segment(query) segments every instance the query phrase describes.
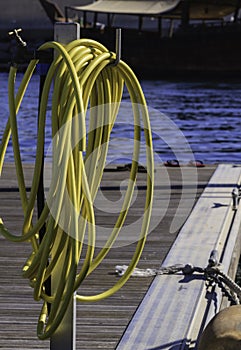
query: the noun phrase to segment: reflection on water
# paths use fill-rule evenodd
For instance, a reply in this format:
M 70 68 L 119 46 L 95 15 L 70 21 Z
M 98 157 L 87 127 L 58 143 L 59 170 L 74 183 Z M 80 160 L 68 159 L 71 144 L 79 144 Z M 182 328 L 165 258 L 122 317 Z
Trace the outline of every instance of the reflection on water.
M 240 163 L 241 159 L 240 153 L 241 137 L 241 82 L 233 81 L 228 83 L 213 81 L 209 82 L 203 81 L 142 81 L 141 83 L 150 111 L 151 124 L 153 132 L 154 149 L 156 154 L 156 161 L 162 162 L 177 156 L 182 162 L 182 152 L 180 148 L 182 133 L 175 133 L 168 123 L 167 119 L 173 121 L 178 129 L 182 132 L 191 148 L 195 158 L 207 163 L 227 162 Z M 24 161 L 33 161 L 35 157 L 37 126 L 37 116 L 39 88 L 39 79 L 36 74 L 32 79 L 23 101 L 22 107 L 20 108 L 18 120 L 22 157 Z M 133 140 L 133 129 L 130 117 L 126 112 L 118 121 L 113 131 L 111 145 L 109 151 L 109 160 L 118 163 L 127 161 L 131 156 Z M 0 131 L 0 138 L 3 133 L 8 114 L 7 73 L 0 73 L 0 93 L 1 103 L 0 116 L 1 120 Z M 46 145 L 51 143 L 51 132 L 50 121 L 47 119 L 46 140 Z M 9 146 L 6 160 L 13 161 L 12 152 Z M 17 83 L 22 78 L 22 74 L 18 74 Z M 128 95 L 125 91 L 124 99 L 128 102 Z M 188 158 L 187 154 L 183 156 L 184 163 Z
M 223 162 L 233 162 L 238 163 L 241 159 L 240 151 L 241 141 L 241 83 L 236 81 L 228 83 L 218 82 L 169 82 L 158 81 L 154 82 L 145 82 L 143 87 L 147 100 L 155 108 L 160 110 L 171 118 L 183 132 L 189 143 L 196 158 L 208 163 Z

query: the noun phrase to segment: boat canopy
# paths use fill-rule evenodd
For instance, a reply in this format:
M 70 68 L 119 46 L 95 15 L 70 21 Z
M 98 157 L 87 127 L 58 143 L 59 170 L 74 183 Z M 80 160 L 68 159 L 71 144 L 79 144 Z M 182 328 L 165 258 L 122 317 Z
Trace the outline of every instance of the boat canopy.
M 181 18 L 186 8 L 188 12 L 189 19 L 196 20 L 210 20 L 221 19 L 231 14 L 236 12 L 240 8 L 241 2 L 234 0 L 193 0 L 189 1 L 185 0 L 182 0 L 173 10 L 168 13 L 168 18 Z
M 82 6 L 74 6 L 68 7 L 77 11 L 92 12 L 111 14 L 123 14 L 134 15 L 153 16 L 162 14 L 167 12 L 175 8 L 182 0 L 162 0 L 158 1 L 146 0 L 138 0 L 134 1 L 124 0 L 121 1 L 117 0 L 99 0 L 88 5 Z
M 188 15 L 189 19 L 204 19 L 202 20 L 220 19 L 236 11 L 240 6 L 239 1 L 235 0 L 161 0 L 157 1 L 149 0 L 139 0 L 135 1 L 123 0 L 99 0 L 90 4 L 81 6 L 68 6 L 66 7 L 77 11 L 112 14 L 123 14 L 143 16 L 148 16 L 172 18 L 182 18 L 184 12 L 188 10 Z

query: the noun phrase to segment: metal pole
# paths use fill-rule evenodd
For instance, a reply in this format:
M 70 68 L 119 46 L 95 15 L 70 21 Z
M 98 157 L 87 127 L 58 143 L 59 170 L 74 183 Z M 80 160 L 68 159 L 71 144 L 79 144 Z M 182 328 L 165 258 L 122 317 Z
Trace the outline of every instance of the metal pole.
M 76 350 L 76 299 L 74 294 L 73 297 L 59 326 L 50 339 L 50 350 Z M 57 286 L 61 277 L 61 273 L 63 266 L 64 261 L 60 258 L 58 265 L 57 272 L 56 270 L 51 279 L 51 288 L 53 294 L 56 290 Z
M 116 31 L 116 59 L 117 65 L 121 59 L 121 44 L 122 40 L 121 35 L 121 28 L 117 28 Z
M 76 303 L 75 294 L 73 297 L 69 305 L 64 317 L 61 322 L 59 326 L 55 332 L 51 337 L 50 342 L 50 350 L 76 350 Z M 55 23 L 54 37 L 55 41 L 65 44 L 79 38 L 80 36 L 80 27 L 78 23 Z M 61 278 L 61 273 L 64 261 L 61 257 L 59 262 L 58 267 L 52 277 L 51 282 L 51 288 L 53 294 L 57 287 L 59 279 Z
M 111 63 L 110 64 L 110 65 L 115 66 L 120 62 L 121 58 L 121 45 L 122 41 L 121 32 L 121 28 L 117 28 L 116 30 L 115 45 L 116 56 L 115 60 Z
M 43 182 L 44 166 L 44 159 L 42 159 L 39 184 L 37 194 L 37 213 L 39 218 L 44 208 L 45 203 L 44 188 Z M 49 64 L 47 63 L 39 63 L 37 66 L 37 72 L 39 75 L 40 80 L 39 87 L 39 96 L 38 117 L 38 125 L 39 123 L 39 119 L 40 105 L 42 94 L 43 88 L 45 81 L 48 69 L 49 69 Z M 51 294 L 51 280 L 52 279 L 48 278 L 45 283 L 45 289 L 47 294 Z M 41 244 L 41 240 L 42 241 L 46 231 L 46 225 L 43 225 L 39 232 L 39 240 Z M 48 308 L 50 312 L 50 304 L 48 304 Z
M 72 300 L 60 325 L 56 331 L 53 335 L 50 340 L 50 349 L 53 350 L 76 350 L 76 301 L 74 295 Z

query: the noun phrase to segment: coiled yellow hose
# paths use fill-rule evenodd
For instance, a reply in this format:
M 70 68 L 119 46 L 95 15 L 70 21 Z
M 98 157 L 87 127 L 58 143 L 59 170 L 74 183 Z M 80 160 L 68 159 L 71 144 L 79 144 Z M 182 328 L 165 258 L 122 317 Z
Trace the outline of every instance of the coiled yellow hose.
M 44 85 L 40 105 L 36 155 L 35 165 L 30 194 L 27 196 L 18 139 L 17 114 L 27 87 L 38 61 L 32 60 L 27 69 L 15 97 L 15 80 L 18 69 L 11 67 L 9 75 L 9 104 L 10 116 L 3 135 L 0 152 L 0 170 L 1 172 L 8 143 L 11 134 L 12 139 L 17 176 L 24 217 L 22 235 L 14 235 L 5 227 L 2 219 L 0 219 L 0 232 L 8 239 L 15 242 L 31 241 L 33 251 L 23 269 L 23 276 L 29 279 L 36 300 L 44 300 L 37 328 L 38 338 L 43 339 L 50 337 L 59 325 L 73 296 L 84 279 L 101 263 L 118 237 L 127 215 L 131 202 L 137 176 L 142 124 L 143 124 L 146 147 L 147 171 L 147 184 L 146 199 L 141 230 L 134 254 L 126 272 L 111 288 L 99 294 L 89 296 L 77 295 L 77 300 L 84 302 L 100 300 L 111 295 L 121 288 L 129 278 L 141 255 L 146 239 L 152 208 L 154 162 L 153 157 L 151 131 L 146 103 L 140 84 L 131 69 L 122 60 L 114 67 L 115 54 L 108 51 L 103 45 L 92 40 L 81 39 L 64 46 L 56 42 L 50 42 L 41 46 L 40 50 L 53 49 L 58 53 L 49 68 Z M 94 202 L 101 180 L 105 165 L 111 131 L 117 116 L 125 85 L 131 98 L 134 120 L 134 140 L 133 157 L 129 180 L 120 213 L 111 233 L 104 246 L 96 256 L 94 256 L 96 242 Z M 52 99 L 52 177 L 44 207 L 40 216 L 34 224 L 33 214 L 40 180 L 41 167 L 44 157 L 45 127 L 47 109 L 52 84 L 53 84 Z M 52 295 L 48 295 L 45 289 L 45 281 L 56 272 L 60 259 L 64 262 L 59 281 Z M 46 232 L 43 239 L 39 243 L 39 231 L 46 223 Z M 87 234 L 87 246 L 84 259 L 82 255 L 83 242 Z M 86 129 L 86 109 L 90 109 L 88 133 Z M 52 306 L 49 312 L 48 303 Z

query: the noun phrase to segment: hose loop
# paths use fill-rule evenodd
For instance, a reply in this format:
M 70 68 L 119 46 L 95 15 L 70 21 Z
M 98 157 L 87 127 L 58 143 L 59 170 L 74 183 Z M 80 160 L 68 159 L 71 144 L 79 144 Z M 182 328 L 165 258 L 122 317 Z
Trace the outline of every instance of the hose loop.
M 38 61 L 32 59 L 15 96 L 15 88 L 16 68 L 12 67 L 9 74 L 9 102 L 10 116 L 3 135 L 0 151 L 0 172 L 11 133 L 12 137 L 16 169 L 24 219 L 21 236 L 12 234 L 0 218 L 0 233 L 9 240 L 16 242 L 31 241 L 33 249 L 23 268 L 23 276 L 29 279 L 35 300 L 43 300 L 43 307 L 38 321 L 37 334 L 40 339 L 49 338 L 58 327 L 65 313 L 71 299 L 81 284 L 102 262 L 119 236 L 126 219 L 132 200 L 137 176 L 141 137 L 143 125 L 146 148 L 147 186 L 145 205 L 141 229 L 135 251 L 128 267 L 119 280 L 110 288 L 100 294 L 88 295 L 76 295 L 76 299 L 83 302 L 96 301 L 111 295 L 120 289 L 130 277 L 140 258 L 146 239 L 151 215 L 154 178 L 154 165 L 150 122 L 144 94 L 134 73 L 121 59 L 115 67 L 111 64 L 116 55 L 96 41 L 88 39 L 78 39 L 64 46 L 56 42 L 49 42 L 42 45 L 38 50 L 55 49 L 56 55 L 48 71 L 41 96 L 35 164 L 30 194 L 27 196 L 19 143 L 17 119 L 19 107 Z M 118 116 L 124 85 L 127 89 L 131 99 L 134 122 L 134 137 L 133 156 L 129 179 L 121 209 L 113 229 L 102 248 L 95 255 L 96 241 L 96 229 L 94 203 L 106 163 L 111 132 Z M 34 219 L 34 211 L 40 179 L 41 165 L 44 160 L 44 152 L 47 110 L 52 97 L 51 113 L 52 117 L 52 175 L 43 211 L 38 220 Z M 45 287 L 46 280 L 54 275 L 60 260 L 63 268 L 55 289 L 49 296 L 46 292 Z M 46 232 L 41 242 L 38 241 L 38 232 L 46 224 Z M 90 108 L 88 128 L 87 125 L 87 108 Z M 87 249 L 83 250 L 83 241 L 87 242 Z M 50 312 L 47 303 L 51 303 Z

